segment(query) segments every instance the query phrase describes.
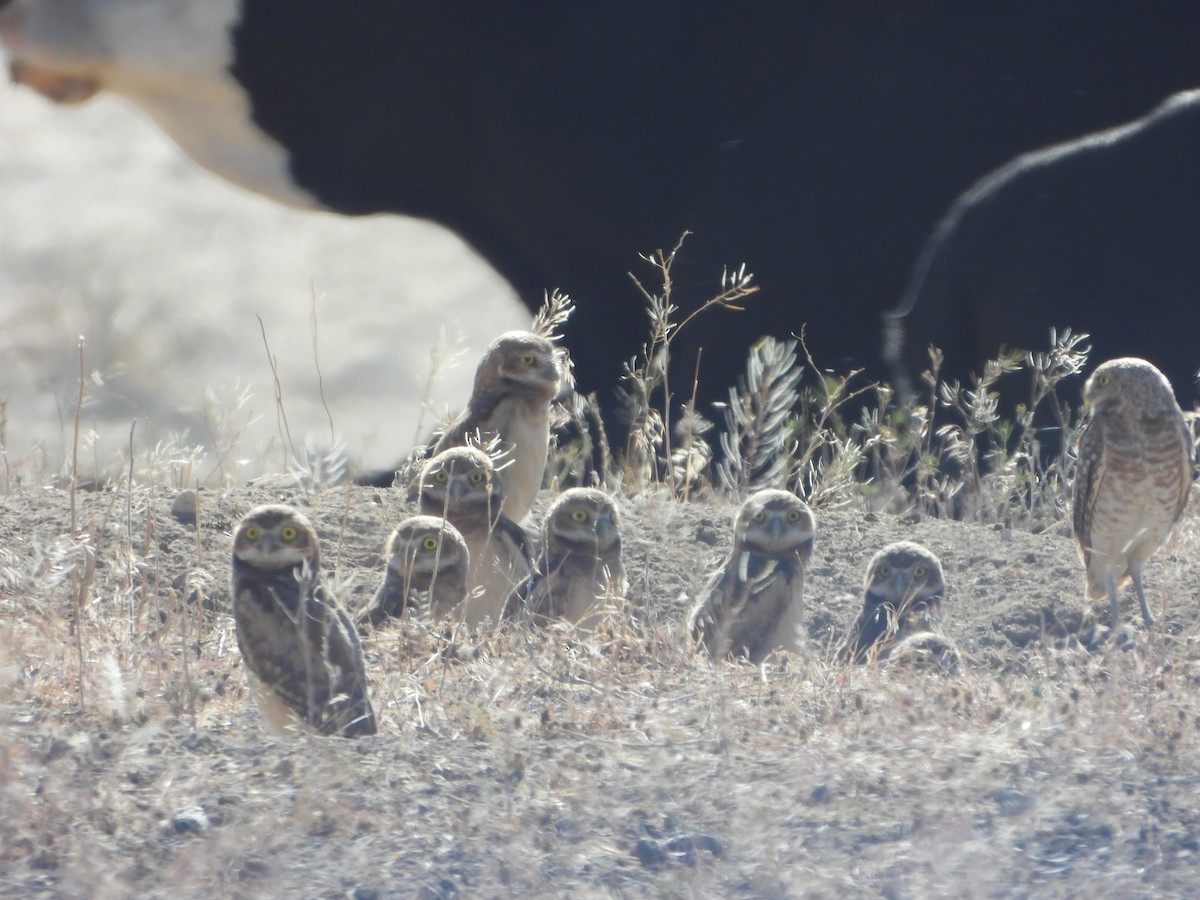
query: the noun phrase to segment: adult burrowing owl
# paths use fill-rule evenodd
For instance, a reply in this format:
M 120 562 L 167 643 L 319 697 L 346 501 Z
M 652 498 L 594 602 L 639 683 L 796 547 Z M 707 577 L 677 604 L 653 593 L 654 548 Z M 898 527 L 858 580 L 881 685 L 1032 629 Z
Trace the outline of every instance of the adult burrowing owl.
M 559 391 L 562 372 L 562 354 L 551 341 L 534 333 L 516 331 L 503 334 L 489 346 L 477 368 L 472 395 L 466 408 L 446 428 L 433 447 L 433 455 L 452 447 L 498 438 L 505 453 L 498 473 L 503 489 L 504 512 L 513 520 L 520 523 L 528 515 L 542 482 L 548 455 L 551 404 Z
M 362 649 L 348 616 L 320 582 L 318 538 L 309 520 L 296 509 L 283 505 L 264 505 L 251 510 L 239 524 L 234 536 L 232 566 L 232 602 L 238 643 L 247 666 L 259 680 L 268 719 L 274 718 L 278 700 L 318 733 L 351 737 L 376 733 L 376 720 L 368 697 Z
M 1085 384 L 1084 400 L 1091 413 L 1079 439 L 1073 515 L 1074 530 L 1087 575 L 1087 595 L 1092 599 L 1109 598 L 1112 628 L 1116 630 L 1119 620 L 1118 587 L 1131 578 L 1147 625 L 1153 622 L 1145 596 L 1142 578 L 1143 564 L 1160 546 L 1183 512 L 1193 479 L 1194 446 L 1192 436 L 1167 378 L 1151 364 L 1138 358 L 1120 358 L 1100 364 Z
M 464 604 L 452 613 L 455 617 L 474 627 L 488 618 L 497 623 L 513 588 L 529 574 L 531 567 L 527 537 L 523 529 L 502 511 L 503 489 L 488 455 L 476 447 L 454 447 L 440 453 L 426 461 L 421 472 L 419 501 L 421 514 L 443 516 L 459 530 L 468 547 L 471 564 L 468 580 L 469 594 Z
M 815 531 L 815 517 L 805 502 L 786 490 L 766 489 L 751 495 L 740 508 L 735 521 L 733 551 L 721 570 L 712 577 L 701 599 L 688 617 L 688 630 L 696 642 L 703 645 L 715 660 L 732 653 L 758 663 L 775 649 L 798 650 L 805 570 L 811 557 Z
M 948 641 L 941 638 L 938 629 L 942 599 L 945 595 L 944 575 L 939 559 L 934 553 L 917 543 L 902 541 L 887 545 L 873 557 L 868 566 L 864 584 L 863 608 L 851 629 L 841 653 L 843 660 L 862 663 L 887 658 L 900 646 L 919 635 L 928 635 L 947 643 L 946 666 L 950 666 Z
M 586 628 L 595 627 L 607 598 L 623 598 L 627 590 L 627 580 L 622 560 L 619 515 L 615 500 L 603 491 L 595 488 L 572 488 L 563 492 L 547 511 L 543 524 L 543 545 L 536 569 L 514 592 L 510 604 L 515 609 L 524 608 L 534 622 L 542 624 L 550 620 L 561 619 Z
M 440 516 L 417 515 L 404 520 L 388 538 L 385 553 L 388 561 L 383 582 L 371 601 L 354 617 L 360 628 L 366 625 L 377 627 L 390 619 L 423 610 L 435 620 L 446 615 L 466 599 L 470 566 L 470 553 L 465 540 L 455 527 Z

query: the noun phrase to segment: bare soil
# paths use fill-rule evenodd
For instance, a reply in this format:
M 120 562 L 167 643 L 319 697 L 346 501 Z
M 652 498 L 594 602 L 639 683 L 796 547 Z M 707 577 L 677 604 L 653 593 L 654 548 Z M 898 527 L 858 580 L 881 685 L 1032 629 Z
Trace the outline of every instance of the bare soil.
M 1184 896 L 1195 889 L 1200 837 L 1199 577 L 1192 566 L 1199 532 L 1194 513 L 1147 569 L 1148 591 L 1160 624 L 1143 629 L 1131 594 L 1123 599 L 1127 628 L 1101 642 L 1106 611 L 1083 604 L 1081 566 L 1068 533 L 1034 535 L 966 524 L 821 509 L 806 606 L 807 651 L 755 665 L 710 662 L 692 652 L 682 632 L 686 608 L 729 546 L 733 505 L 644 495 L 623 500 L 630 593 L 627 620 L 591 638 L 563 628 L 468 635 L 408 622 L 370 636 L 365 643 L 380 734 L 358 741 L 271 733 L 250 699 L 229 613 L 230 528 L 254 504 L 278 500 L 304 507 L 320 530 L 327 575 L 350 608 L 367 601 L 381 576 L 383 538 L 406 509 L 399 492 L 340 487 L 307 494 L 279 479 L 219 494 L 201 491 L 196 527 L 172 517 L 173 494 L 140 489 L 79 494 L 77 518 L 83 538 L 72 539 L 69 493 L 45 488 L 0 497 L 0 895 L 422 897 L 521 895 L 620 896 Z M 896 665 L 840 666 L 832 653 L 856 613 L 864 564 L 885 542 L 919 540 L 940 555 L 950 587 L 945 628 L 967 653 L 957 677 Z

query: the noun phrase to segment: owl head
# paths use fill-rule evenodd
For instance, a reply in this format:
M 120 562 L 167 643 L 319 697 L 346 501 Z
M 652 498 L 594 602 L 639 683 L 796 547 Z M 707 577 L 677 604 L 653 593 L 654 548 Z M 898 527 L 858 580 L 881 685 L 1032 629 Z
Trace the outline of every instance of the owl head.
M 309 519 L 293 507 L 280 504 L 257 506 L 243 518 L 235 530 L 233 550 L 234 559 L 258 569 L 281 570 L 302 565 L 315 572 L 319 565 L 319 549 L 316 533 Z

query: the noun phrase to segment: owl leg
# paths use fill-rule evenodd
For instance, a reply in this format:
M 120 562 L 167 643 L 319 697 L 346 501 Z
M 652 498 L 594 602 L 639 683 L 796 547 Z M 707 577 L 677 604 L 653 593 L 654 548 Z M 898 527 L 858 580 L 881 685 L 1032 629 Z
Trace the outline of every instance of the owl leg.
M 1141 566 L 1131 567 L 1131 575 L 1133 583 L 1140 605 L 1145 625 L 1148 627 L 1152 625 L 1154 621 L 1149 610 L 1143 587 Z
M 1110 603 L 1111 625 L 1111 633 L 1115 634 L 1119 625 L 1119 599 L 1116 575 L 1110 566 L 1105 573 L 1105 583 Z

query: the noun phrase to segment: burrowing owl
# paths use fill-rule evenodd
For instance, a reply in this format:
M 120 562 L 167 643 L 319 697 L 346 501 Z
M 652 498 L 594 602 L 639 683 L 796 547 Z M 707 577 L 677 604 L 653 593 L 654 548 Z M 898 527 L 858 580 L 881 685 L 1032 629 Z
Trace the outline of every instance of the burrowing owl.
M 938 624 L 945 585 L 942 567 L 937 556 L 922 545 L 907 541 L 900 541 L 886 546 L 873 557 L 868 566 L 864 584 L 863 608 L 849 633 L 841 654 L 843 659 L 860 663 L 886 658 L 894 653 L 899 646 L 918 635 L 927 635 L 941 640 Z
M 362 649 L 348 616 L 320 582 L 318 537 L 307 517 L 285 504 L 256 507 L 240 522 L 234 536 L 232 567 L 233 609 L 238 643 L 247 666 L 259 680 L 269 719 L 277 699 L 318 733 L 353 737 L 377 732 L 375 716 L 368 697 Z
M 1087 574 L 1087 595 L 1092 599 L 1109 598 L 1112 628 L 1116 630 L 1119 620 L 1118 587 L 1131 578 L 1147 625 L 1153 622 L 1145 596 L 1142 578 L 1143 564 L 1160 546 L 1183 512 L 1193 479 L 1194 446 L 1192 436 L 1169 382 L 1156 367 L 1139 358 L 1119 358 L 1101 364 L 1086 382 L 1083 399 L 1091 414 L 1080 436 L 1073 502 L 1074 530 Z
M 536 569 L 514 592 L 510 602 L 514 608 L 523 606 L 534 622 L 543 623 L 549 620 L 562 619 L 586 628 L 595 626 L 607 597 L 623 598 L 627 590 L 627 581 L 622 560 L 619 515 L 615 500 L 603 491 L 595 488 L 572 488 L 563 492 L 548 509 L 543 524 L 543 545 Z
M 371 601 L 355 616 L 356 625 L 376 627 L 390 619 L 424 609 L 434 620 L 447 615 L 466 599 L 470 566 L 470 553 L 465 540 L 456 528 L 440 516 L 417 515 L 404 520 L 389 537 L 385 552 L 388 561 L 383 582 Z
M 786 490 L 766 489 L 751 495 L 740 508 L 734 525 L 734 545 L 731 555 L 710 581 L 701 599 L 688 616 L 688 630 L 696 642 L 703 645 L 715 660 L 732 653 L 759 662 L 775 649 L 798 649 L 805 571 L 811 557 L 815 531 L 815 519 L 807 503 Z
M 562 373 L 562 354 L 551 341 L 534 333 L 516 331 L 503 334 L 489 346 L 477 368 L 472 395 L 465 410 L 448 425 L 434 446 L 432 454 L 476 440 L 478 434 L 484 442 L 497 436 L 506 452 L 498 473 L 503 487 L 504 510 L 511 520 L 520 522 L 528 515 L 542 482 L 546 466 L 550 434 L 550 407 L 559 390 Z
M 465 603 L 454 612 L 455 617 L 474 627 L 490 617 L 493 622 L 498 622 L 512 588 L 529 575 L 531 565 L 527 538 L 523 529 L 502 511 L 503 489 L 488 455 L 476 447 L 452 447 L 427 460 L 421 471 L 419 500 L 421 514 L 443 516 L 459 530 L 467 545 L 470 557 L 469 594 Z

